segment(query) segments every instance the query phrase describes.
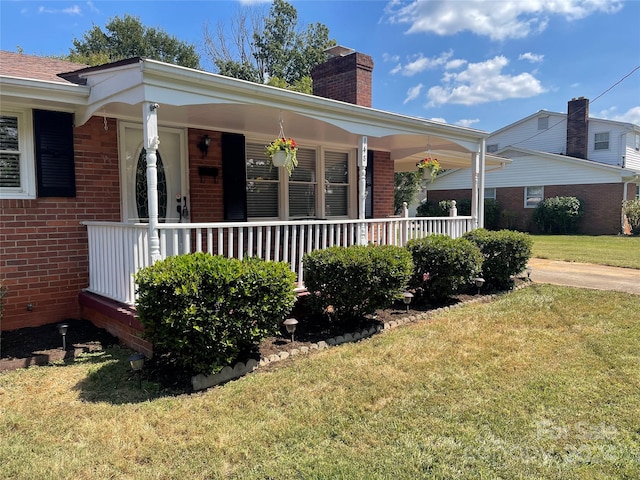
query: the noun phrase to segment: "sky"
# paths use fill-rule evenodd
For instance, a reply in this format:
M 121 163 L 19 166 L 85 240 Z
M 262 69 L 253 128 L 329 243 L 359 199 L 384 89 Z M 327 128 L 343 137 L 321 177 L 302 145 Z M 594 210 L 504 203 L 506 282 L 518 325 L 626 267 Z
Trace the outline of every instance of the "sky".
M 298 25 L 302 27 L 318 22 L 328 26 L 330 35 L 338 44 L 373 57 L 373 107 L 405 115 L 425 118 L 492 132 L 541 110 L 566 113 L 568 101 L 578 96 L 590 99 L 590 116 L 640 124 L 640 0 L 353 0 L 288 0 L 298 11 Z M 204 39 L 205 24 L 213 32 L 219 25 L 229 32 L 231 19 L 247 8 L 269 8 L 262 0 L 210 1 L 97 1 L 0 0 L 0 49 L 38 55 L 67 55 L 75 39 L 79 39 L 95 25 L 102 28 L 115 16 L 133 15 L 138 17 L 144 26 L 157 28 L 195 46 L 204 69 L 216 72 L 206 53 Z

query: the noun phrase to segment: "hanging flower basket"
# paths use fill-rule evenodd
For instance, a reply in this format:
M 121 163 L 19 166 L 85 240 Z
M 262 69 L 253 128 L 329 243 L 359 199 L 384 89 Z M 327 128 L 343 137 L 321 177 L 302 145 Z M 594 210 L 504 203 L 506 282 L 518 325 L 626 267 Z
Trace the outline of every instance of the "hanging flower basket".
M 297 145 L 293 138 L 279 137 L 265 147 L 265 155 L 271 159 L 273 166 L 286 168 L 290 177 L 294 169 L 298 165 L 297 156 Z
M 427 180 L 429 179 L 433 180 L 441 169 L 441 167 L 437 159 L 432 159 L 429 157 L 427 157 L 416 164 L 416 165 L 423 175 L 423 179 Z

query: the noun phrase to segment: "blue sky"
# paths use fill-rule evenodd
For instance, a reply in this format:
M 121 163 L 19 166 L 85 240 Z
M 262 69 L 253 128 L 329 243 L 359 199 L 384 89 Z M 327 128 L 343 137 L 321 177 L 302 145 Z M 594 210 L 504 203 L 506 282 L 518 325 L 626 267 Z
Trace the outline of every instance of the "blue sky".
M 542 109 L 565 113 L 570 98 L 582 96 L 591 99 L 590 116 L 640 124 L 640 0 L 513 0 L 377 1 L 289 0 L 298 11 L 299 25 L 323 22 L 338 43 L 374 57 L 373 106 L 380 109 L 462 125 L 491 132 Z M 95 24 L 102 28 L 113 16 L 137 15 L 144 25 L 160 28 L 181 40 L 194 44 L 201 56 L 201 64 L 206 70 L 214 71 L 204 49 L 203 30 L 206 22 L 213 30 L 218 24 L 227 25 L 239 8 L 256 8 L 257 0 L 229 1 L 62 1 L 0 0 L 0 48 L 11 51 L 22 49 L 26 54 L 53 55 L 67 54 L 75 37 L 79 39 Z

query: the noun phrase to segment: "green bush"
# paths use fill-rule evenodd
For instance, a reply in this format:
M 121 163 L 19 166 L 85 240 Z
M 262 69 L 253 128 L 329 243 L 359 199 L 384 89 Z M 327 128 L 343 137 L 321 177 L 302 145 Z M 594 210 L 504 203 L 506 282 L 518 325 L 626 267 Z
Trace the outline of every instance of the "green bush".
M 501 214 L 501 209 L 497 201 L 491 198 L 484 198 L 484 222 L 485 228 L 492 230 L 497 230 L 499 225 Z M 471 199 L 463 199 L 457 202 L 457 207 L 458 215 L 463 216 L 471 216 Z
M 512 286 L 511 276 L 523 272 L 531 255 L 533 241 L 528 234 L 508 230 L 492 231 L 484 229 L 477 229 L 464 234 L 463 237 L 477 245 L 482 253 L 484 259 L 482 265 L 482 275 L 485 280 L 487 288 L 507 289 Z
M 458 291 L 462 286 L 466 285 L 479 273 L 482 263 L 482 256 L 478 247 L 469 241 L 462 238 L 454 239 L 445 235 L 438 234 L 411 240 L 407 243 L 406 247 L 411 253 L 414 265 L 414 269 L 410 285 L 422 292 L 428 298 L 439 300 L 447 298 Z
M 632 234 L 640 235 L 640 199 L 634 199 L 634 200 L 623 201 L 623 211 L 626 216 L 632 230 Z
M 310 305 L 315 313 L 322 313 L 329 305 L 333 306 L 335 320 L 342 323 L 356 322 L 366 315 L 373 314 L 377 309 L 389 307 L 406 287 L 413 268 L 410 255 L 404 248 L 390 245 L 376 245 L 358 246 L 346 247 L 331 247 L 324 250 L 317 250 L 304 255 L 303 261 L 305 286 L 310 293 Z
M 536 208 L 533 214 L 533 219 L 542 233 L 568 234 L 577 233 L 578 221 L 584 214 L 583 202 L 575 197 L 560 197 L 556 196 L 542 200 Z
M 145 337 L 153 342 L 155 353 L 172 357 L 178 365 L 197 373 L 214 373 L 235 361 L 241 352 L 245 352 L 262 339 L 278 332 L 281 322 L 291 310 L 295 302 L 295 275 L 285 262 L 269 262 L 247 257 L 244 261 L 201 253 L 173 256 L 140 271 L 136 276 L 139 296 L 135 306 L 144 329 Z
M 417 207 L 416 212 L 416 216 L 421 217 L 440 217 L 449 216 L 449 211 L 451 207 L 451 200 L 443 200 L 435 204 L 427 201 L 422 203 Z

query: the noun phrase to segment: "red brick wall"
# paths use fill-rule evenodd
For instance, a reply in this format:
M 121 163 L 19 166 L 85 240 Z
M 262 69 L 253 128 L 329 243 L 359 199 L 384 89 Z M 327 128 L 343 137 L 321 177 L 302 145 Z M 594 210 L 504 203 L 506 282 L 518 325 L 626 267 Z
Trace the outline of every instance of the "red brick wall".
M 358 52 L 343 56 L 332 57 L 324 63 L 313 68 L 311 74 L 313 81 L 313 91 L 314 95 L 368 107 L 372 106 L 372 79 L 373 61 L 370 56 Z
M 188 134 L 189 172 L 191 214 L 190 222 L 221 222 L 224 218 L 222 177 L 224 173 L 222 167 L 221 134 L 222 133 L 195 129 L 189 129 Z M 216 179 L 209 176 L 200 177 L 198 170 L 200 166 L 217 167 L 219 175 Z M 204 134 L 210 137 L 210 146 L 207 154 L 204 158 L 197 146 Z
M 583 201 L 585 213 L 578 226 L 579 233 L 595 235 L 614 235 L 621 232 L 621 205 L 623 190 L 623 184 L 584 184 L 582 185 L 556 185 L 544 187 L 544 197 L 549 198 L 557 196 L 575 196 Z M 524 208 L 524 187 L 496 188 L 496 199 L 502 209 L 501 228 L 506 228 L 534 232 L 539 231 L 531 218 L 535 209 Z M 459 200 L 472 198 L 470 189 L 465 190 L 433 191 L 428 191 L 428 201 L 435 203 L 439 201 L 452 199 Z
M 86 228 L 79 223 L 86 220 L 120 221 L 120 197 L 116 120 L 108 119 L 108 131 L 104 130 L 104 119 L 94 117 L 84 125 L 74 129 L 75 166 L 77 193 L 76 198 L 38 198 L 31 200 L 0 200 L 0 278 L 10 290 L 3 301 L 4 308 L 1 329 L 7 330 L 50 323 L 70 318 L 79 318 L 80 312 L 77 297 L 80 290 L 88 286 L 88 252 Z M 26 310 L 28 303 L 33 305 L 33 311 Z
M 394 215 L 394 164 L 390 157 L 390 153 L 386 152 L 374 151 L 373 158 L 373 197 L 373 218 L 383 218 L 389 216 Z

